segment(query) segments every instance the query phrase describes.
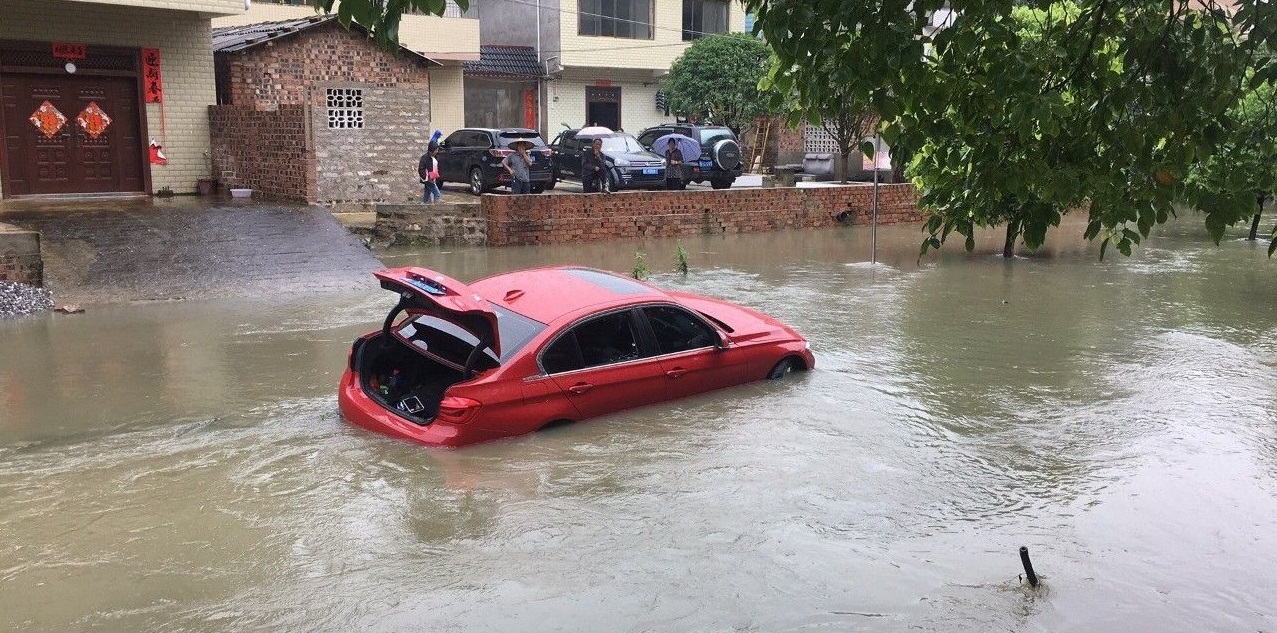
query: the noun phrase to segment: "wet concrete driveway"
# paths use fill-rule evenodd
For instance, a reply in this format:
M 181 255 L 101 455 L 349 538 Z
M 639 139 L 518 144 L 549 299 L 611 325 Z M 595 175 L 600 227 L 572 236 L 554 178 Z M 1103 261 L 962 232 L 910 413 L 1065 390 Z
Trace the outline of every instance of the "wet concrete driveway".
M 370 272 L 382 267 L 375 257 L 326 210 L 315 206 L 246 202 L 224 198 L 175 198 L 169 199 L 15 202 L 0 203 L 0 221 L 41 232 L 45 285 L 53 294 L 55 302 L 87 304 L 196 298 L 251 297 L 277 293 L 304 293 L 376 287 Z

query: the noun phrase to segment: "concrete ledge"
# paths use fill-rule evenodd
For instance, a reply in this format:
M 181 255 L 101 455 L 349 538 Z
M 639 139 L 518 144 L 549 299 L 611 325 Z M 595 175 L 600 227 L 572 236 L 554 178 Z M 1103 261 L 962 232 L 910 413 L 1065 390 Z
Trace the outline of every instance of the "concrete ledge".
M 487 228 L 489 223 L 478 201 L 470 203 L 395 204 L 379 204 L 375 206 L 376 218 L 372 233 L 372 245 L 381 248 L 395 246 L 418 245 L 450 246 L 463 245 L 483 246 L 488 242 Z
M 0 280 L 17 282 L 39 287 L 43 287 L 43 260 L 41 255 L 40 236 L 38 232 L 0 223 Z

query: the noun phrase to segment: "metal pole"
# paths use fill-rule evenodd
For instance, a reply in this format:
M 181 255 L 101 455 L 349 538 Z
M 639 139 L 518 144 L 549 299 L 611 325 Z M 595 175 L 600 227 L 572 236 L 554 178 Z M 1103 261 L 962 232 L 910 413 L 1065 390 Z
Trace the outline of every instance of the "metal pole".
M 542 58 L 541 31 L 541 1 L 537 0 L 535 5 L 536 21 L 536 53 L 540 70 L 539 74 L 544 73 L 545 68 L 545 62 Z M 539 134 L 548 134 L 548 131 L 542 129 L 542 108 L 544 101 L 544 92 L 545 81 L 539 78 L 537 87 L 536 128 Z
M 880 135 L 876 134 L 874 142 L 873 171 L 874 171 L 873 182 L 872 214 L 871 227 L 871 264 L 876 264 L 876 234 L 878 214 L 879 174 L 878 166 L 880 147 Z

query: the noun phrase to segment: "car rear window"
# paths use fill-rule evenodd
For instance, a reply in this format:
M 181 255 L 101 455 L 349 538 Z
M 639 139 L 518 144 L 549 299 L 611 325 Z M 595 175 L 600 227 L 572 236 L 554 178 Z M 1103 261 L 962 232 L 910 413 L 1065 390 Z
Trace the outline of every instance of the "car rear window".
M 584 269 L 567 269 L 564 273 L 594 284 L 615 293 L 625 295 L 646 294 L 656 292 L 651 288 L 638 282 L 614 275 L 594 270 Z
M 722 140 L 735 140 L 734 134 L 728 129 L 702 129 L 698 131 L 699 140 L 703 147 L 708 147 Z
M 440 317 L 428 314 L 418 314 L 403 320 L 395 327 L 395 333 L 405 342 L 422 352 L 463 368 L 473 348 L 479 344 L 478 337 L 465 328 Z M 497 315 L 498 329 L 502 354 L 499 359 L 491 350 L 484 350 L 476 367 L 480 371 L 493 368 L 513 357 L 534 337 L 545 329 L 545 325 L 522 315 L 497 306 L 490 306 Z
M 503 147 L 508 147 L 511 142 L 518 140 L 524 140 L 532 142 L 535 147 L 545 147 L 546 145 L 540 135 L 535 132 L 500 132 L 498 135 L 498 142 Z

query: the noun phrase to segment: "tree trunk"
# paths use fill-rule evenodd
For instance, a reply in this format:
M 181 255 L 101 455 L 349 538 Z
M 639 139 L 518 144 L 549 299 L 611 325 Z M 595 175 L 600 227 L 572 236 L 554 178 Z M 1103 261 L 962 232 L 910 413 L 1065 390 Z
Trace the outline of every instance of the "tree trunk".
M 850 169 L 849 164 L 850 163 L 849 158 L 852 152 L 850 148 L 843 148 L 841 155 L 841 159 L 839 167 L 839 176 L 841 183 L 845 184 L 848 183 L 848 174 Z
M 1252 224 L 1249 235 L 1248 240 L 1252 241 L 1256 240 L 1260 223 L 1261 213 L 1256 213 L 1253 217 Z
M 1014 255 L 1014 250 L 1015 242 L 1018 236 L 1018 223 L 1013 221 L 1007 223 L 1006 238 L 1002 254 L 1004 258 L 1012 258 Z

